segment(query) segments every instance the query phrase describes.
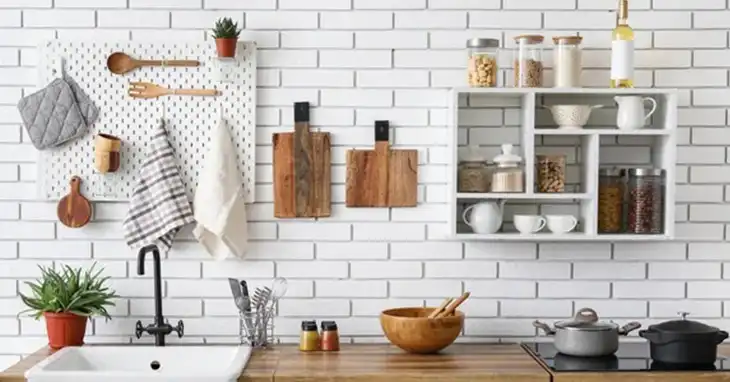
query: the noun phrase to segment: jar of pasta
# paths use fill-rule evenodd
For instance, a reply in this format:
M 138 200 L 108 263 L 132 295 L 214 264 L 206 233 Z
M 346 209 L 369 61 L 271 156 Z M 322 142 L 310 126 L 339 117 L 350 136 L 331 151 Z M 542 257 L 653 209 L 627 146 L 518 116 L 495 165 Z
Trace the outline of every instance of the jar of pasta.
M 618 169 L 599 169 L 598 204 L 598 233 L 619 233 L 624 232 L 624 204 L 626 185 L 626 171 Z
M 537 173 L 537 189 L 539 193 L 560 193 L 565 191 L 566 171 L 566 155 L 537 155 L 537 161 L 536 165 Z
M 467 41 L 468 55 L 468 62 L 467 66 L 468 78 L 468 84 L 472 87 L 497 87 L 498 65 L 498 56 L 499 40 L 488 38 L 474 38 Z

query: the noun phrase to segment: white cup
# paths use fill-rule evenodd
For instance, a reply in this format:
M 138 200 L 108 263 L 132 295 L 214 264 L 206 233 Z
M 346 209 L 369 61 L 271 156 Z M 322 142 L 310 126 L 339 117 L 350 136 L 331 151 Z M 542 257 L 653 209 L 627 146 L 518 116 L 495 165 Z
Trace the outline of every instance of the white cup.
M 574 216 L 570 215 L 547 215 L 546 218 L 547 222 L 547 226 L 550 231 L 556 234 L 562 234 L 570 232 L 574 230 L 578 224 L 578 220 Z
M 538 232 L 544 228 L 546 224 L 546 219 L 541 216 L 537 215 L 514 215 L 513 220 L 514 226 L 520 233 L 525 234 L 530 234 Z

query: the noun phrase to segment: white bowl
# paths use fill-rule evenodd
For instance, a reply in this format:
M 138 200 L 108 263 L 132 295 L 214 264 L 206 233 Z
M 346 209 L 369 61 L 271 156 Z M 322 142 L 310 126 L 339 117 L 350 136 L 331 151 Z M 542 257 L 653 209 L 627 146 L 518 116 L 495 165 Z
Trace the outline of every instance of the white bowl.
M 553 118 L 559 129 L 581 129 L 588 121 L 592 110 L 603 107 L 603 105 L 554 105 L 545 107 L 551 110 Z

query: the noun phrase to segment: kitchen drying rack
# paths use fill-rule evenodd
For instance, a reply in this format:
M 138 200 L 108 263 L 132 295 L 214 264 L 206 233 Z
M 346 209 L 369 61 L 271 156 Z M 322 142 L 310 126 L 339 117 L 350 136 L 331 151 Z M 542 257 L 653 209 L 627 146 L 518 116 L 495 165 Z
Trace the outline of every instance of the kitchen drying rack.
M 448 237 L 461 240 L 496 241 L 606 241 L 610 242 L 631 241 L 654 241 L 669 240 L 674 237 L 676 161 L 677 94 L 675 89 L 532 88 L 456 88 L 450 92 L 449 103 L 450 120 L 449 158 Z M 599 168 L 612 167 L 603 162 L 601 156 L 605 141 L 612 141 L 615 148 L 632 139 L 638 139 L 641 145 L 646 146 L 646 163 L 637 164 L 635 160 L 619 167 L 657 167 L 665 170 L 664 225 L 662 234 L 599 234 L 597 229 Z M 531 212 L 516 212 L 542 214 L 542 205 L 556 204 L 558 210 L 566 210 L 566 205 L 571 204 L 576 207 L 575 215 L 580 221 L 579 231 L 560 235 L 551 233 L 546 229 L 533 235 L 507 231 L 493 234 L 475 234 L 463 221 L 461 216 L 464 206 L 486 200 L 505 200 Z M 523 158 L 525 176 L 525 193 L 461 193 L 457 192 L 458 178 L 459 149 L 465 149 L 468 145 L 491 146 L 494 151 L 502 143 L 516 143 Z M 577 144 L 574 167 L 579 167 L 575 172 L 580 181 L 580 186 L 573 186 L 564 193 L 538 193 L 535 189 L 535 157 L 539 147 L 538 142 L 572 140 Z M 635 95 L 654 98 L 658 104 L 657 111 L 644 129 L 632 131 L 618 130 L 615 126 L 616 113 L 613 96 Z M 542 105 L 567 104 L 597 104 L 608 106 L 607 110 L 594 111 L 598 118 L 591 117 L 587 126 L 579 130 L 558 130 L 548 111 Z M 474 142 L 471 138 L 488 136 L 488 134 L 473 134 L 468 130 L 487 127 L 497 138 L 507 136 L 500 128 L 518 130 L 517 142 Z M 626 147 L 640 149 L 631 142 Z
M 40 44 L 38 66 L 39 86 L 44 86 L 63 72 L 75 79 L 101 111 L 89 134 L 59 148 L 40 152 L 37 183 L 39 198 L 57 200 L 67 193 L 70 176 L 77 175 L 83 179 L 82 192 L 95 201 L 129 201 L 137 182 L 137 174 L 146 156 L 148 138 L 156 125 L 163 119 L 188 195 L 192 199 L 204 158 L 209 148 L 210 135 L 222 115 L 229 129 L 237 151 L 238 165 L 244 180 L 244 197 L 247 202 L 253 202 L 255 173 L 256 49 L 256 42 L 239 42 L 235 60 L 227 63 L 224 79 L 220 76 L 214 43 L 160 43 L 69 41 L 54 40 Z M 124 75 L 113 75 L 106 67 L 107 57 L 114 52 L 124 52 L 137 59 L 189 59 L 201 61 L 199 67 L 142 67 Z M 172 88 L 217 88 L 221 94 L 214 97 L 168 96 L 147 100 L 133 99 L 126 94 L 130 81 L 146 81 Z M 94 136 L 100 132 L 114 135 L 122 139 L 121 166 L 116 173 L 100 174 L 94 170 Z

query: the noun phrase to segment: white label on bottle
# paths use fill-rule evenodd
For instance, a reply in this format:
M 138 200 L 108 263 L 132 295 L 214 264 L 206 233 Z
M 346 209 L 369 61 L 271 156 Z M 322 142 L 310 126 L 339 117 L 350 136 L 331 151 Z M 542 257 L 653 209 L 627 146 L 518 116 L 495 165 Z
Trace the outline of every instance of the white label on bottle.
M 612 40 L 611 79 L 614 80 L 618 80 L 633 79 L 634 69 L 634 41 L 628 40 Z

